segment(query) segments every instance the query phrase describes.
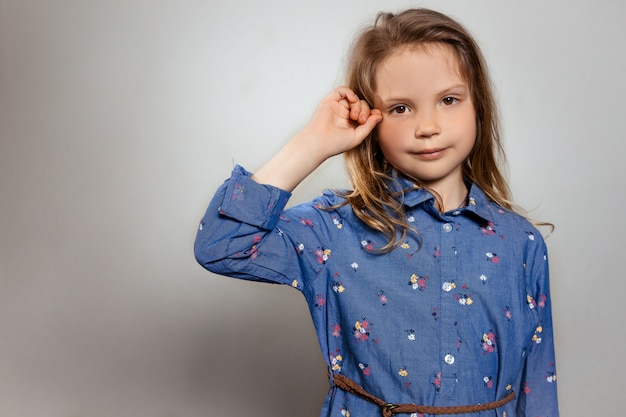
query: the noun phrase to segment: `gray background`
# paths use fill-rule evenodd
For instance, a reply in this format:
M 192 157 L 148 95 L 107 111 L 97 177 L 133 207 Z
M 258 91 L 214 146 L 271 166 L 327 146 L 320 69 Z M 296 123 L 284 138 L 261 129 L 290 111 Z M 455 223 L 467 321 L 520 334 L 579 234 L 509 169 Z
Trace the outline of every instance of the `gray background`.
M 461 20 L 474 32 L 489 62 L 501 107 L 512 188 L 517 202 L 529 210 L 532 217 L 556 223 L 558 231 L 549 238 L 561 408 L 564 416 L 610 415 L 622 412 L 626 370 L 622 308 L 626 287 L 623 271 L 625 146 L 625 3 L 618 1 L 522 1 L 487 0 L 434 2 L 353 0 L 302 2 L 278 0 L 260 2 L 181 0 L 0 0 L 0 417 L 316 416 L 326 391 L 325 370 L 302 297 L 290 288 L 242 282 L 212 275 L 196 265 L 191 251 L 196 225 L 211 195 L 237 162 L 254 171 L 306 122 L 321 97 L 341 82 L 342 64 L 349 38 L 380 9 L 397 10 L 409 5 L 432 6 Z M 340 157 L 328 162 L 298 189 L 293 201 L 308 199 L 325 187 L 345 184 Z

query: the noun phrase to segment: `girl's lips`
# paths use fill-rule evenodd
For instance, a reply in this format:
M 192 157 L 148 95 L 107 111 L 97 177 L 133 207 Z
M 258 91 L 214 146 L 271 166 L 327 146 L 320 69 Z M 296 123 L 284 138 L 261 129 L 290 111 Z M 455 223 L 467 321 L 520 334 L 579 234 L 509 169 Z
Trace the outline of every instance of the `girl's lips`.
M 440 158 L 442 156 L 446 149 L 444 148 L 441 149 L 439 148 L 435 149 L 427 149 L 417 152 L 417 154 L 421 159 L 426 160 L 432 160 Z

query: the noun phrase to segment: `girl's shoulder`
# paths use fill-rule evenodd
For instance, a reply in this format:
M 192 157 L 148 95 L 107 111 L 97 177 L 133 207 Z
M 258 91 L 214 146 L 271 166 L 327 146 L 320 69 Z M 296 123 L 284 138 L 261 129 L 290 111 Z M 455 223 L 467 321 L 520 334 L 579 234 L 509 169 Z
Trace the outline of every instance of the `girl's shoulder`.
M 344 193 L 342 190 L 325 189 L 320 195 L 307 202 L 299 203 L 287 209 L 292 212 L 298 212 L 302 213 L 309 212 L 316 212 L 321 215 L 330 216 L 335 216 L 339 215 L 343 217 L 349 215 L 352 211 L 351 206 L 347 203 L 347 199 L 343 197 Z
M 470 206 L 474 205 L 476 214 L 485 220 L 490 228 L 498 228 L 502 234 L 506 233 L 507 235 L 525 237 L 532 241 L 543 242 L 543 237 L 541 232 L 537 227 L 537 223 L 532 221 L 521 212 L 503 207 L 487 198 L 480 188 L 476 187 L 470 198 Z

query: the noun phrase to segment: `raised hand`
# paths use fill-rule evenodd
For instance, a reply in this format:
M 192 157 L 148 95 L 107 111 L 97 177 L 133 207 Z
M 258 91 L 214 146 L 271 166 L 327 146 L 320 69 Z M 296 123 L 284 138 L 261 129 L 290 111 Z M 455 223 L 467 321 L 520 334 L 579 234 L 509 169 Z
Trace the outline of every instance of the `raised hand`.
M 359 145 L 382 119 L 381 112 L 377 109 L 371 109 L 365 100 L 361 100 L 351 89 L 344 87 L 338 87 L 329 94 L 322 100 L 310 121 L 300 134 L 308 137 L 312 140 L 319 142 L 318 149 L 321 158 L 325 159 L 331 156 L 342 153 Z
M 329 94 L 321 101 L 308 124 L 281 149 L 274 157 L 254 174 L 252 178 L 259 183 L 269 184 L 290 191 L 294 189 L 300 182 L 328 158 L 354 148 L 360 144 L 382 119 L 382 113 L 377 109 L 371 109 L 367 102 L 360 99 L 353 91 L 346 87 L 338 87 Z

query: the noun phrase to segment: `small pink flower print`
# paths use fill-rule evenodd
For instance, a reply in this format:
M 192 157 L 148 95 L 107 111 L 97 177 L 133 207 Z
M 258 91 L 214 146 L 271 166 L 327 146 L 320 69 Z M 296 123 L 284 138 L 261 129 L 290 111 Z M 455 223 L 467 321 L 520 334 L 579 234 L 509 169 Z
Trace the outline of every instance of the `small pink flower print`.
M 531 390 L 527 381 L 526 383 L 525 381 L 524 385 L 523 390 L 526 395 L 530 394 L 531 392 Z
M 388 297 L 385 295 L 383 290 L 381 290 L 377 295 L 378 298 L 380 302 L 383 306 L 386 306 L 386 304 L 388 301 Z
M 527 303 L 530 309 L 534 309 L 536 307 L 536 303 L 534 299 L 531 295 L 527 295 Z
M 487 253 L 486 254 L 487 260 L 488 260 L 495 264 L 498 264 L 501 257 L 494 253 L 489 252 Z
M 481 338 L 481 343 L 483 351 L 485 354 L 489 353 L 493 353 L 495 350 L 496 340 L 495 335 L 492 330 L 487 333 L 484 333 L 482 339 Z
M 436 320 L 440 317 L 439 308 L 437 307 L 433 307 L 432 315 L 435 320 Z
M 368 364 L 359 363 L 358 365 L 361 370 L 365 376 L 370 376 L 371 374 L 371 369 Z
M 480 228 L 482 236 L 490 236 L 495 235 L 495 231 L 494 226 L 495 226 L 492 222 L 488 222 L 486 225 Z
M 259 255 L 259 253 L 256 245 L 253 245 L 251 248 L 246 251 L 245 250 L 245 254 L 250 256 L 251 259 L 257 259 Z
M 370 331 L 370 323 L 365 319 L 361 320 L 363 321 L 356 321 L 353 329 L 355 338 L 360 341 L 365 341 L 369 339 Z
M 538 297 L 537 306 L 541 308 L 544 308 L 546 304 L 547 298 L 547 296 L 543 294 L 538 294 Z
M 313 224 L 312 220 L 304 218 L 301 218 L 300 222 L 304 225 L 312 228 Z
M 244 186 L 238 183 L 235 183 L 233 189 L 233 193 L 231 197 L 232 200 L 237 201 L 242 201 L 244 196 Z
M 439 373 L 434 374 L 433 382 L 432 383 L 437 391 L 439 391 L 441 387 L 441 372 L 437 372 Z
M 486 387 L 489 388 L 493 388 L 493 377 L 491 376 L 485 376 L 483 379 L 483 381 Z
M 470 294 L 466 293 L 456 293 L 458 294 L 454 294 L 454 297 L 461 305 L 468 306 L 473 304 L 473 299 L 472 299 Z M 467 284 L 463 284 L 461 288 L 462 289 L 466 289 L 468 288 Z
M 508 305 L 504 308 L 503 312 L 504 311 L 505 318 L 509 321 L 511 321 L 512 315 L 511 311 L 510 310 Z
M 421 292 L 422 291 L 426 288 L 426 281 L 428 278 L 428 276 L 419 276 L 416 274 L 414 274 L 410 277 L 409 284 L 414 290 L 418 288 Z
M 374 248 L 374 243 L 369 240 L 362 240 L 361 243 L 362 248 L 367 251 L 372 251 Z
M 330 258 L 331 254 L 331 250 L 322 247 L 318 247 L 317 249 L 313 251 L 314 256 L 316 257 L 319 264 L 325 264 L 328 259 Z
M 434 255 L 432 255 L 436 258 L 439 258 L 440 256 L 440 249 L 438 246 L 434 248 Z
M 332 326 L 332 330 L 333 329 L 331 334 L 335 337 L 339 337 L 341 334 L 341 326 L 338 324 L 336 324 Z
M 319 309 L 320 309 L 324 306 L 326 301 L 321 294 L 318 294 L 315 299 L 314 306 L 315 307 Z

